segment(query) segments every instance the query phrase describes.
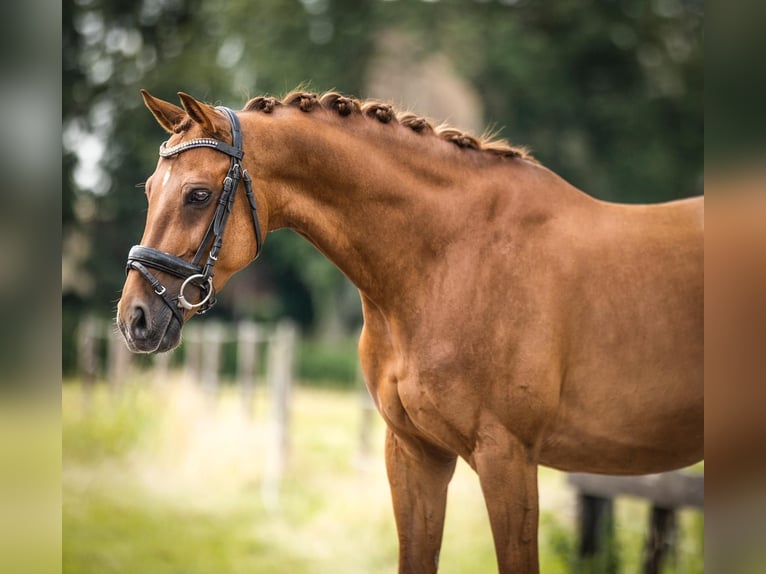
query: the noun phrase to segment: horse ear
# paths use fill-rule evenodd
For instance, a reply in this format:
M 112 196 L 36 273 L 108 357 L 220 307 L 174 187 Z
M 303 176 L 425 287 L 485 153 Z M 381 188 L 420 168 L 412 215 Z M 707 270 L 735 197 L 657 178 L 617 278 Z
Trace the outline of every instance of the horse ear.
M 148 91 L 141 89 L 140 91 L 146 106 L 151 112 L 162 127 L 169 133 L 173 133 L 174 127 L 184 119 L 186 112 L 179 107 L 173 104 L 150 95 Z
M 201 126 L 204 130 L 212 135 L 218 133 L 223 126 L 223 117 L 212 107 L 206 104 L 200 102 L 191 96 L 183 92 L 177 93 L 186 112 L 193 121 Z

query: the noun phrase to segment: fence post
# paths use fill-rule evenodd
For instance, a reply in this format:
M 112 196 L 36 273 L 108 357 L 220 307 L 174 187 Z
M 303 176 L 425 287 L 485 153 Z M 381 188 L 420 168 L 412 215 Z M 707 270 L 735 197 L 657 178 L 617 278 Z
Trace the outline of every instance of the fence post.
M 659 573 L 668 550 L 675 547 L 677 525 L 675 512 L 680 508 L 686 507 L 698 508 L 701 512 L 704 507 L 704 477 L 679 471 L 658 474 L 633 476 L 610 476 L 581 473 L 569 473 L 567 482 L 578 490 L 578 500 L 584 501 L 580 507 L 580 556 L 583 557 L 594 550 L 594 544 L 590 544 L 594 534 L 592 523 L 599 520 L 592 517 L 601 512 L 591 500 L 603 500 L 621 496 L 631 496 L 644 499 L 652 505 L 648 536 L 645 543 L 643 559 L 643 572 L 650 574 Z M 605 557 L 607 570 L 612 571 L 619 560 L 616 547 L 608 548 L 609 552 Z M 596 527 L 594 536 L 600 535 Z
M 364 390 L 361 397 L 362 409 L 360 435 L 360 458 L 363 463 L 369 460 L 371 451 L 371 443 L 372 427 L 374 420 L 374 414 L 376 410 L 372 399 L 368 391 Z
M 356 367 L 356 377 L 357 385 L 361 387 L 361 404 L 360 445 L 359 455 L 361 464 L 365 465 L 370 457 L 371 449 L 372 430 L 376 408 L 363 374 L 359 360 L 357 360 Z
M 109 331 L 107 338 L 108 381 L 113 393 L 120 392 L 122 384 L 128 377 L 131 363 L 131 355 L 121 335 Z
M 253 321 L 241 321 L 238 326 L 237 357 L 237 366 L 238 382 L 240 386 L 244 413 L 248 419 L 252 418 L 256 371 L 258 350 L 257 346 L 258 340 L 258 327 Z
M 581 559 L 588 559 L 600 555 L 611 555 L 611 547 L 614 537 L 614 508 L 612 499 L 580 493 L 578 497 L 579 511 L 579 528 L 580 534 L 579 555 Z
M 289 450 L 289 399 L 292 380 L 296 329 L 290 321 L 279 322 L 270 340 L 267 369 L 270 391 L 273 398 L 272 417 L 269 423 L 271 440 L 267 448 L 267 457 L 262 488 L 262 495 L 265 505 L 270 508 L 277 508 L 279 504 L 279 484 Z
M 185 367 L 186 377 L 193 381 L 199 381 L 201 377 L 201 369 L 202 335 L 198 325 L 187 325 L 185 328 L 184 344 L 185 356 Z
M 221 348 L 223 341 L 223 328 L 219 323 L 213 322 L 209 322 L 203 331 L 202 338 L 203 345 L 201 351 L 202 357 L 202 375 L 201 379 L 202 387 L 209 395 L 213 403 L 217 396 L 219 379 Z
M 675 548 L 676 528 L 675 510 L 654 505 L 651 510 L 649 530 L 644 549 L 644 574 L 659 574 L 665 557 L 669 553 Z
M 296 330 L 292 322 L 282 321 L 277 326 L 272 349 L 273 369 L 272 373 L 273 377 L 272 381 L 275 405 L 274 413 L 277 424 L 279 442 L 281 452 L 285 455 L 289 452 L 290 394 L 292 385 L 295 340 Z
M 82 381 L 82 409 L 87 412 L 90 408 L 98 368 L 97 345 L 97 340 L 99 328 L 99 324 L 96 318 L 89 314 L 81 319 L 77 329 L 77 341 L 78 367 Z
M 170 364 L 173 351 L 168 351 L 170 352 L 159 353 L 154 356 L 154 373 L 153 373 L 156 383 L 160 384 L 166 384 L 168 381 L 168 377 L 170 368 Z
M 98 321 L 94 316 L 89 315 L 82 318 L 78 328 L 78 363 L 81 376 L 86 387 L 90 387 L 95 381 L 97 373 L 97 367 L 98 363 L 96 350 L 99 327 Z

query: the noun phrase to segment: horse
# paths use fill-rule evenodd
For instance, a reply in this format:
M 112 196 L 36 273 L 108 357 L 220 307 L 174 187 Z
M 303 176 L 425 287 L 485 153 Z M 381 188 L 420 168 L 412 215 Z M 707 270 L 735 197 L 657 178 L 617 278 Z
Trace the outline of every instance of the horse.
M 141 244 L 130 249 L 125 285 L 117 308 L 117 323 L 132 352 L 167 352 L 179 343 L 183 323 L 209 309 L 230 277 L 256 259 L 268 232 L 288 227 L 307 239 L 359 288 L 364 322 L 358 345 L 365 383 L 386 425 L 385 458 L 399 543 L 399 573 L 424 573 L 437 571 L 444 523 L 447 490 L 459 456 L 477 472 L 489 518 L 500 573 L 538 573 L 538 464 L 569 471 L 623 475 L 661 472 L 690 465 L 703 458 L 703 197 L 650 205 L 623 205 L 594 199 L 544 167 L 525 150 L 500 140 L 476 137 L 373 100 L 361 100 L 336 93 L 292 92 L 281 99 L 261 95 L 248 101 L 242 110 L 214 107 L 179 91 L 181 107 L 141 91 L 145 104 L 169 137 L 145 186 L 148 210 Z

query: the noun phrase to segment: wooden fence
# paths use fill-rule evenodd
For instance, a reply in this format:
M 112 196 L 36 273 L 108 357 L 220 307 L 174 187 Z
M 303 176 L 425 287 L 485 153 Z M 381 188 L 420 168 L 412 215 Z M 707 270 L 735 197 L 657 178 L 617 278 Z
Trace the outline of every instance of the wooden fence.
M 212 406 L 216 402 L 221 381 L 223 348 L 225 344 L 235 344 L 236 365 L 234 377 L 246 416 L 252 417 L 256 378 L 261 357 L 265 358 L 265 379 L 268 392 L 272 398 L 272 410 L 266 423 L 269 439 L 266 446 L 262 495 L 267 507 L 279 506 L 279 486 L 289 448 L 290 396 L 292 388 L 297 338 L 297 330 L 291 322 L 283 321 L 273 327 L 245 321 L 231 327 L 212 321 L 208 321 L 201 325 L 189 325 L 184 328 L 183 353 L 183 366 L 187 379 L 199 385 L 209 398 Z M 79 370 L 85 391 L 83 395 L 87 408 L 94 383 L 98 380 L 105 379 L 115 394 L 119 394 L 123 384 L 135 375 L 140 364 L 153 368 L 145 370 L 159 383 L 167 380 L 174 353 L 159 354 L 152 357 L 131 355 L 120 335 L 109 322 L 85 316 L 79 325 L 77 341 Z
M 221 382 L 224 345 L 235 345 L 234 379 L 241 391 L 246 411 L 251 409 L 255 383 L 261 357 L 266 359 L 265 374 L 269 387 L 275 389 L 282 398 L 292 378 L 297 331 L 290 321 L 281 322 L 273 327 L 249 321 L 243 321 L 233 326 L 210 321 L 200 325 L 187 325 L 184 329 L 184 338 L 177 355 L 176 351 L 150 356 L 137 356 L 130 353 L 122 338 L 110 322 L 87 316 L 80 321 L 77 337 L 78 368 L 81 379 L 87 385 L 104 378 L 115 390 L 133 376 L 141 365 L 150 368 L 154 378 L 161 381 L 167 377 L 172 362 L 178 363 L 177 357 L 183 356 L 183 368 L 190 380 L 197 381 L 208 392 L 215 395 Z
M 643 574 L 659 574 L 666 558 L 673 550 L 677 536 L 677 510 L 684 507 L 696 508 L 702 511 L 704 507 L 704 477 L 676 471 L 667 473 L 641 476 L 626 476 L 622 477 L 575 473 L 568 474 L 568 483 L 578 491 L 579 525 L 579 555 L 582 560 L 610 550 L 606 547 L 614 538 L 614 518 L 613 499 L 622 496 L 638 497 L 651 503 L 651 509 L 643 556 Z

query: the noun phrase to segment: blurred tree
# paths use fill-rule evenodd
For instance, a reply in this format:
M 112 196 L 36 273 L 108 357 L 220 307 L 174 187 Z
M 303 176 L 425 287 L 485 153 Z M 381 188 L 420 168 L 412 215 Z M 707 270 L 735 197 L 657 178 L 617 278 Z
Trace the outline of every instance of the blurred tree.
M 517 144 L 528 145 L 543 163 L 589 193 L 610 200 L 626 202 L 653 202 L 702 193 L 703 107 L 704 68 L 703 61 L 703 0 L 625 0 L 605 2 L 574 0 L 543 2 L 528 0 L 493 1 L 416 3 L 396 2 L 386 12 L 389 26 L 402 26 L 418 36 L 429 51 L 444 51 L 478 90 L 484 102 L 486 121 L 505 129 L 500 133 Z

